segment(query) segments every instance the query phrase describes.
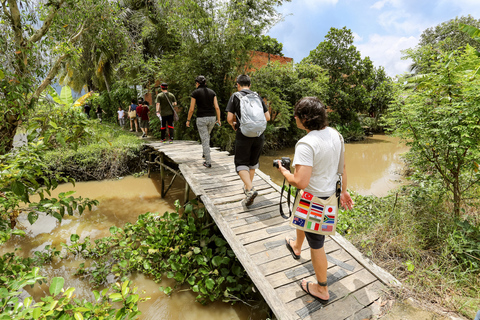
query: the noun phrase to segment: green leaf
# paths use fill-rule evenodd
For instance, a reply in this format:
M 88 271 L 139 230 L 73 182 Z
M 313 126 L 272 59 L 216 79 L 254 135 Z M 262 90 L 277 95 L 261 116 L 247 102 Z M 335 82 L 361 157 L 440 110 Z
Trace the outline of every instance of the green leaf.
M 64 278 L 62 277 L 54 277 L 51 282 L 51 284 L 49 290 L 50 294 L 53 296 L 55 296 L 59 294 L 63 288 L 64 282 Z
M 5 77 L 3 70 L 0 69 L 0 80 L 3 80 Z
M 26 191 L 25 185 L 21 182 L 17 180 L 13 182 L 11 188 L 12 190 L 16 195 L 21 197 L 25 195 Z
M 213 256 L 212 263 L 215 267 L 217 267 L 222 264 L 223 260 L 223 258 L 219 256 L 215 256 L 214 258 Z
M 211 290 L 213 289 L 215 285 L 215 281 L 213 279 L 209 278 L 205 281 L 205 284 L 207 288 L 207 289 Z
M 113 302 L 118 302 L 123 300 L 121 293 L 114 293 L 109 296 L 109 297 L 112 301 Z
M 63 86 L 60 94 L 60 98 L 63 104 L 68 105 L 74 104 L 73 103 L 72 91 L 71 88 L 68 86 Z
M 29 222 L 32 226 L 38 218 L 38 214 L 35 212 L 29 212 L 27 217 Z

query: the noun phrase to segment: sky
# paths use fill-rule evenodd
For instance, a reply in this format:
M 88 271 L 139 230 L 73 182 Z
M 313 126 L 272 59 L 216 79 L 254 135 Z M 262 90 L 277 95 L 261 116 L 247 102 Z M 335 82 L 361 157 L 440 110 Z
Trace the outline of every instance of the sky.
M 424 30 L 456 17 L 471 15 L 476 19 L 480 19 L 480 0 L 330 0 L 293 0 L 278 7 L 278 11 L 283 15 L 284 19 L 271 28 L 267 34 L 282 43 L 284 56 L 293 58 L 296 64 L 304 58 L 322 42 L 331 27 L 340 29 L 345 26 L 353 32 L 355 38 L 354 44 L 360 52 L 363 57 L 369 56 L 376 67 L 383 66 L 389 76 L 394 77 L 407 71 L 411 61 L 402 59 L 402 50 L 417 46 L 421 34 Z

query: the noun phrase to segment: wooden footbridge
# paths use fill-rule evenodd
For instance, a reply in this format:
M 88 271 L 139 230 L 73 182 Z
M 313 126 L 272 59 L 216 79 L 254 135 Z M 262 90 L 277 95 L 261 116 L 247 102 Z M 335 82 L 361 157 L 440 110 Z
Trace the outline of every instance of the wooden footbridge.
M 227 153 L 212 149 L 212 168 L 204 168 L 201 145 L 191 141 L 176 141 L 172 144 L 148 143 L 151 158 L 148 165 L 160 165 L 162 180 L 162 198 L 171 186 L 166 186 L 166 171 L 171 171 L 174 175 L 172 180 L 179 175 L 186 181 L 186 201 L 190 190 L 201 200 L 249 275 L 277 318 L 281 320 L 300 319 L 367 319 L 381 313 L 382 297 L 390 287 L 401 286 L 396 279 L 366 258 L 351 244 L 338 234 L 327 238 L 325 245 L 328 262 L 328 278 L 330 297 L 328 304 L 323 305 L 301 290 L 300 284 L 302 279 L 316 281 L 310 258 L 310 251 L 305 240 L 300 260 L 294 260 L 284 244 L 286 235 L 295 236 L 295 231 L 279 214 L 280 187 L 271 181 L 270 177 L 257 169 L 253 184 L 259 194 L 253 205 L 247 208 L 244 204 L 243 184 L 235 171 L 233 157 Z M 178 170 L 172 169 L 167 163 L 174 163 L 178 165 Z M 284 200 L 284 212 L 288 207 Z M 158 155 L 153 162 L 153 154 Z

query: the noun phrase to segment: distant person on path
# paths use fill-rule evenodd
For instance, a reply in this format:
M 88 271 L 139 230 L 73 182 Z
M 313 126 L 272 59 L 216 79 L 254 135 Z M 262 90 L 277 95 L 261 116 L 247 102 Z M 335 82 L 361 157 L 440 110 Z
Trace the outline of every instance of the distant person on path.
M 202 75 L 198 75 L 195 80 L 196 89 L 191 94 L 191 101 L 187 119 L 186 126 L 190 128 L 191 119 L 194 113 L 195 105 L 197 105 L 197 117 L 196 121 L 202 145 L 205 161 L 203 165 L 208 168 L 211 168 L 210 143 L 210 134 L 215 124 L 221 125 L 220 111 L 215 91 L 206 87 L 206 78 Z
M 172 143 L 174 138 L 174 106 L 177 106 L 176 98 L 172 93 L 168 92 L 168 83 L 161 83 L 161 92 L 157 95 L 156 100 L 156 115 L 161 117 L 161 139 L 163 143 L 166 143 L 166 130 L 168 126 L 169 141 Z
M 119 125 L 123 128 L 125 124 L 125 119 L 124 121 L 125 114 L 124 110 L 121 108 L 123 107 L 119 107 L 118 112 L 117 110 L 118 116 Z
M 133 132 L 133 122 L 135 125 L 135 131 L 138 132 L 138 124 L 136 112 L 137 105 L 135 99 L 132 99 L 128 110 L 128 114 L 130 119 L 130 128 L 131 126 L 130 132 Z
M 282 165 L 278 160 L 279 170 L 291 186 L 304 190 L 317 197 L 326 199 L 336 192 L 336 183 L 338 179 L 338 168 L 341 154 L 344 150 L 342 143 L 343 137 L 335 130 L 328 127 L 326 107 L 315 97 L 305 97 L 298 101 L 295 106 L 294 112 L 297 128 L 307 131 L 307 135 L 300 139 L 296 144 L 293 165 L 295 169 L 293 174 Z M 303 242 L 306 236 L 310 249 L 312 263 L 318 283 L 303 280 L 301 286 L 304 291 L 322 303 L 326 303 L 330 298 L 327 281 L 327 270 L 328 264 L 324 246 L 325 236 L 296 229 L 296 239 L 286 238 L 286 246 L 294 259 L 299 259 Z M 347 210 L 353 208 L 353 201 L 347 191 L 347 177 L 345 163 L 342 178 L 342 189 L 340 195 L 340 204 Z
M 88 119 L 90 119 L 90 112 L 91 108 L 89 104 L 88 103 L 84 105 L 84 111 Z
M 97 117 L 100 121 L 101 123 L 102 121 L 102 113 L 106 113 L 105 114 L 107 113 L 102 109 L 100 105 L 98 107 L 97 105 L 96 112 Z
M 236 170 L 244 184 L 244 192 L 246 197 L 245 202 L 246 206 L 252 205 L 258 193 L 253 186 L 253 180 L 255 171 L 259 166 L 259 159 L 261 154 L 265 139 L 263 131 L 259 131 L 260 135 L 252 137 L 243 134 L 240 123 L 242 118 L 240 98 L 250 94 L 253 95 L 256 101 L 256 107 L 262 109 L 257 111 L 262 117 L 266 127 L 266 122 L 270 120 L 270 115 L 266 106 L 261 97 L 257 94 L 250 90 L 251 80 L 249 76 L 245 75 L 239 75 L 236 80 L 236 84 L 238 92 L 233 94 L 230 98 L 227 105 L 226 110 L 228 112 L 227 117 L 228 122 L 236 132 L 235 143 L 235 152 L 234 161 Z
M 140 127 L 143 133 L 141 137 L 146 138 L 148 134 L 149 124 L 149 109 L 148 102 L 143 100 L 142 104 L 139 104 L 136 109 L 140 124 Z

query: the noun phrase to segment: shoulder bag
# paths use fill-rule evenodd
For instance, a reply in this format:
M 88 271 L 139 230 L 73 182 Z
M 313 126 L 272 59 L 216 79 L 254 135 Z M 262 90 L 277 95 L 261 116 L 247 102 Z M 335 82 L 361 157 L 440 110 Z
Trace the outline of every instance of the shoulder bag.
M 129 111 L 128 114 L 129 118 L 133 119 L 136 118 L 136 110 L 131 110 L 133 111 Z
M 340 156 L 337 173 L 338 175 L 338 180 L 336 184 L 336 192 L 327 199 L 322 199 L 315 196 L 306 191 L 300 190 L 296 196 L 292 211 L 289 216 L 290 220 L 290 225 L 295 228 L 312 233 L 324 235 L 335 235 L 338 218 L 338 210 L 340 205 L 341 179 L 343 173 L 344 161 L 343 145 L 344 145 L 343 139 L 338 132 L 341 141 Z
M 176 123 L 179 119 L 179 117 L 169 100 L 168 95 L 169 94 L 163 93 L 167 100 L 173 112 L 173 119 Z

